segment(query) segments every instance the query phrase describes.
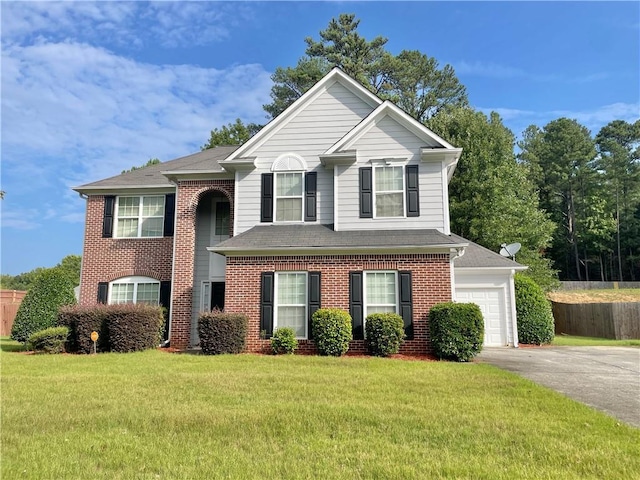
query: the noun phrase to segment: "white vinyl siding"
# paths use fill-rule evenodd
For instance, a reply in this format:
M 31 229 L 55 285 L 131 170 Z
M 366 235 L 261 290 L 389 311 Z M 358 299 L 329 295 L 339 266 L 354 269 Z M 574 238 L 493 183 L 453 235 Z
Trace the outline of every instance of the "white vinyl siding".
M 120 196 L 117 198 L 116 213 L 116 232 L 115 236 L 120 238 L 141 237 L 163 237 L 165 195 L 158 195 L 156 196 Z
M 320 164 L 319 155 L 324 152 L 367 116 L 374 109 L 339 83 L 335 83 L 317 97 L 314 101 L 292 118 L 260 146 L 246 155 L 256 156 L 256 169 L 250 172 L 237 172 L 236 177 L 237 183 L 236 197 L 239 201 L 234 234 L 237 235 L 260 223 L 260 198 L 261 174 L 269 172 L 274 161 L 285 152 L 294 152 L 305 159 L 307 170 L 317 172 L 317 223 L 330 224 L 334 222 L 333 181 L 333 172 Z
M 152 305 L 159 305 L 160 282 L 151 278 L 145 277 L 124 277 L 111 282 L 109 290 L 109 304 L 136 303 L 144 303 Z
M 305 339 L 308 337 L 307 330 L 307 274 L 304 272 L 285 272 L 275 274 L 275 299 L 274 332 L 278 328 L 288 327 L 293 329 L 296 337 L 300 339 Z
M 353 147 L 358 153 L 358 162 L 352 165 L 337 167 L 338 188 L 337 209 L 339 217 L 335 222 L 340 230 L 401 229 L 431 229 L 446 230 L 445 210 L 443 189 L 446 184 L 446 171 L 441 162 L 422 162 L 420 156 L 421 148 L 425 147 L 425 142 L 407 130 L 390 117 L 384 117 L 356 142 Z M 419 199 L 420 217 L 359 218 L 359 167 L 375 167 L 375 160 L 384 158 L 398 158 L 407 159 L 405 165 L 419 165 Z M 402 201 L 406 203 L 406 196 Z

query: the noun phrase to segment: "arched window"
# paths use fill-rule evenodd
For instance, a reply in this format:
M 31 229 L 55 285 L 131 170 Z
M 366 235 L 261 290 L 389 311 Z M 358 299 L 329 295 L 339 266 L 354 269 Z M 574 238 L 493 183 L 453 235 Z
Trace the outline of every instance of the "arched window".
M 152 305 L 158 305 L 160 298 L 160 282 L 150 277 L 138 276 L 132 276 L 116 279 L 109 284 L 109 304 L 132 303 L 146 303 Z

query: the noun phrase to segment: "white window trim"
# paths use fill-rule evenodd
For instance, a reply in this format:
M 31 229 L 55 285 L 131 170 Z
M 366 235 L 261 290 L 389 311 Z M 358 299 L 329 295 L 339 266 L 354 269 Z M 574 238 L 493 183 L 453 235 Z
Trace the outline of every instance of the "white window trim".
M 148 218 L 162 218 L 164 222 L 166 204 L 166 195 L 122 195 L 116 197 L 116 201 L 114 215 L 114 224 L 113 228 L 115 233 L 114 238 L 127 238 L 131 239 L 136 238 L 162 238 L 164 232 L 161 232 L 161 235 L 151 236 L 142 236 L 142 231 L 143 219 Z M 121 236 L 118 228 L 119 220 L 119 206 L 121 198 L 132 198 L 135 197 L 139 198 L 138 213 L 137 217 L 121 217 L 124 218 L 138 218 L 138 228 L 137 235 L 131 237 Z M 151 198 L 154 197 L 162 197 L 163 203 L 163 216 L 142 216 L 143 210 L 144 198 Z
M 131 276 L 127 277 L 122 277 L 115 280 L 109 283 L 108 300 L 108 304 L 112 304 L 112 286 L 116 284 L 134 284 L 133 299 L 132 303 L 135 304 L 137 303 L 137 295 L 138 285 L 142 283 L 145 284 L 154 283 L 152 284 L 157 284 L 158 290 L 158 306 L 160 301 L 160 281 L 149 277 L 139 276 Z
M 277 322 L 280 305 L 278 301 L 279 277 L 280 275 L 293 274 L 304 274 L 305 278 L 305 296 L 304 305 L 298 304 L 286 304 L 282 306 L 304 306 L 305 311 L 304 316 L 304 326 L 305 332 L 304 336 L 296 336 L 296 339 L 301 340 L 307 340 L 309 335 L 308 328 L 308 284 L 309 286 L 308 272 L 304 271 L 281 271 L 275 272 L 274 279 L 274 306 L 273 329 L 274 333 L 277 330 L 278 326 Z
M 363 283 L 362 287 L 363 303 L 363 329 L 366 323 L 366 319 L 369 314 L 368 309 L 369 307 L 367 295 L 367 275 L 373 273 L 393 273 L 394 275 L 396 304 L 395 305 L 395 312 L 393 313 L 399 314 L 400 310 L 399 297 L 399 290 L 398 271 L 392 270 L 364 270 L 363 273 Z
M 372 168 L 372 179 L 373 201 L 373 219 L 394 219 L 407 218 L 406 213 L 406 168 L 405 170 L 406 163 L 406 159 L 386 159 L 382 160 L 371 160 Z M 377 202 L 378 192 L 376 188 L 376 169 L 382 167 L 402 167 L 402 190 L 385 191 L 384 193 L 402 193 L 402 203 L 403 207 L 401 216 L 377 216 Z
M 297 223 L 304 222 L 304 217 L 305 185 L 305 171 L 276 171 L 274 177 L 274 217 L 274 223 Z M 278 196 L 278 179 L 279 175 L 283 175 L 285 174 L 299 174 L 301 177 L 301 195 Z M 295 220 L 277 220 L 277 211 L 278 199 L 300 199 L 301 201 L 300 218 Z

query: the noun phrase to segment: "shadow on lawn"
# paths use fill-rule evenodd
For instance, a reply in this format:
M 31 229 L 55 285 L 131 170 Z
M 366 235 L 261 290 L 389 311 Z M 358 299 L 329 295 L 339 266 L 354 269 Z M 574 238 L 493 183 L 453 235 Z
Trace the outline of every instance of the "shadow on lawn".
M 22 352 L 27 350 L 25 345 L 10 339 L 10 337 L 0 337 L 0 351 L 5 352 Z

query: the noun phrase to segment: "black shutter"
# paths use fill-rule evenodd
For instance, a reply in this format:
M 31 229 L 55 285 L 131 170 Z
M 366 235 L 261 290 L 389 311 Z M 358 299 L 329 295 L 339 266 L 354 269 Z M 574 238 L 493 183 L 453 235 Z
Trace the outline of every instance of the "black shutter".
M 109 286 L 108 282 L 98 282 L 97 302 L 100 303 L 106 304 L 108 301 L 108 286 Z
M 166 237 L 173 236 L 174 234 L 174 227 L 175 205 L 175 193 L 165 195 L 164 227 L 163 235 Z
M 305 174 L 305 204 L 304 221 L 316 221 L 316 206 L 317 176 L 317 172 L 309 172 Z
M 373 197 L 372 174 L 372 167 L 361 167 L 359 170 L 359 188 L 360 218 L 373 218 Z
M 363 316 L 363 272 L 350 272 L 349 296 L 350 300 L 350 314 L 352 318 L 352 323 L 353 339 L 364 339 Z
M 417 217 L 420 215 L 419 202 L 419 182 L 418 165 L 408 165 L 406 168 L 406 199 L 407 207 L 406 211 L 407 217 Z
M 261 321 L 260 325 L 261 335 L 264 334 L 264 338 L 270 339 L 273 333 L 274 299 L 274 272 L 263 272 L 261 278 L 261 305 L 260 309 L 261 313 Z
M 171 281 L 161 281 L 160 284 L 159 300 L 160 306 L 164 307 L 164 320 L 165 318 L 164 328 L 163 339 L 168 341 L 169 337 L 169 314 L 170 308 L 171 286 Z
M 312 321 L 311 323 L 312 316 L 321 306 L 321 272 L 309 272 L 308 275 L 308 338 L 312 340 Z
M 405 338 L 409 340 L 413 339 L 413 329 L 412 306 L 412 273 L 409 271 L 398 271 L 399 283 L 400 311 L 400 315 L 403 319 L 404 322 Z
M 104 206 L 103 225 L 102 238 L 112 238 L 113 236 L 114 219 L 115 201 L 116 197 L 111 195 L 107 196 L 104 196 Z
M 261 215 L 260 222 L 273 222 L 273 186 L 273 173 L 263 173 L 261 177 Z

